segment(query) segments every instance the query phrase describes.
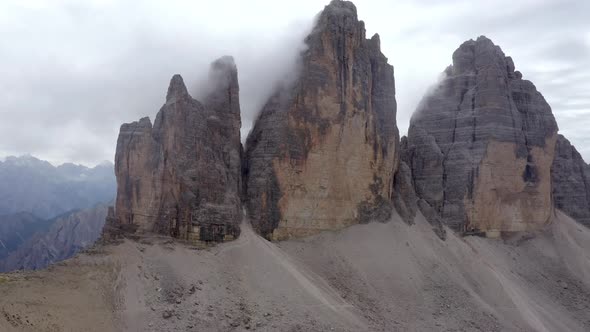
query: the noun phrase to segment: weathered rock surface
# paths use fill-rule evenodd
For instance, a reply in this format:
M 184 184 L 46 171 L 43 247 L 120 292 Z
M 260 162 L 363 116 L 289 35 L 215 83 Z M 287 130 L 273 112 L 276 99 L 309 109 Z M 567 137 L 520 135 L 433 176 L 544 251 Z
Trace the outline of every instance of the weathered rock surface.
M 247 140 L 245 163 L 245 195 L 250 218 L 255 229 L 265 237 L 276 240 L 313 234 L 323 230 L 333 230 L 372 220 L 386 220 L 391 216 L 392 184 L 398 161 L 398 131 L 396 125 L 396 107 L 393 68 L 381 52 L 378 34 L 366 40 L 364 23 L 358 20 L 355 6 L 351 2 L 334 0 L 328 5 L 319 16 L 315 27 L 306 40 L 308 48 L 302 56 L 298 78 L 295 83 L 279 88 L 263 108 Z
M 407 137 L 405 136 L 401 138 L 399 150 L 400 152 L 400 159 L 398 169 L 394 177 L 394 182 L 393 187 L 394 191 L 393 204 L 398 213 L 406 223 L 413 224 L 418 208 L 417 203 L 418 199 L 414 188 L 412 172 L 408 165 L 407 146 Z
M 586 164 L 579 152 L 576 149 L 564 136 L 558 134 L 552 171 L 553 195 L 556 207 L 560 209 L 574 219 L 590 228 L 590 165 Z
M 417 198 L 412 181 L 412 174 L 410 168 L 404 161 L 400 161 L 399 166 L 394 178 L 394 192 L 393 203 L 396 210 L 403 220 L 409 224 L 413 224 L 414 219 L 417 211 Z
M 463 43 L 453 54 L 453 65 L 447 68 L 441 81 L 429 95 L 425 96 L 412 118 L 408 135 L 408 164 L 412 172 L 417 195 L 431 206 L 446 224 L 456 231 L 473 232 L 483 232 L 490 236 L 496 236 L 505 231 L 522 231 L 536 228 L 548 222 L 552 211 L 551 182 L 550 172 L 557 135 L 557 126 L 550 107 L 531 82 L 523 79 L 521 74 L 515 68 L 511 58 L 505 56 L 501 49 L 484 36 Z
M 113 224 L 123 229 L 139 232 L 155 232 L 183 239 L 205 241 L 224 241 L 238 236 L 242 212 L 240 200 L 241 182 L 241 161 L 239 90 L 236 67 L 231 57 L 222 57 L 211 65 L 209 86 L 202 103 L 190 96 L 181 77 L 177 74 L 171 80 L 165 103 L 157 115 L 153 127 L 147 117 L 137 122 L 122 125 L 118 139 L 115 166 L 118 188 L 114 219 L 109 222 L 106 229 L 113 230 Z

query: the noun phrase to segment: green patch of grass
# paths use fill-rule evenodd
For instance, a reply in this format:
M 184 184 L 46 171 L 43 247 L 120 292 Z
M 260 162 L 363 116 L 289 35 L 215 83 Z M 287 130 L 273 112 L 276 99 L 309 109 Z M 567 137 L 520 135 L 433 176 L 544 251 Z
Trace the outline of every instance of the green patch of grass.
M 0 284 L 10 281 L 10 278 L 8 276 L 2 275 L 0 273 Z

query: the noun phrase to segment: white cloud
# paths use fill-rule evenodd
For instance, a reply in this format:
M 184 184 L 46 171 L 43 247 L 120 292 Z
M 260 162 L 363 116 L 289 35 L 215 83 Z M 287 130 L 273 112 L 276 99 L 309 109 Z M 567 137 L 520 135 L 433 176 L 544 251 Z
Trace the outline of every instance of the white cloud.
M 238 63 L 244 125 L 247 126 L 270 91 L 273 80 L 288 72 L 310 22 L 326 3 L 317 0 L 283 1 L 260 0 L 240 1 L 149 1 L 5 0 L 0 3 L 0 61 L 3 65 L 0 77 L 0 117 L 0 155 L 29 153 L 54 162 L 69 161 L 92 164 L 108 159 L 112 161 L 119 125 L 147 115 L 153 118 L 163 102 L 169 78 L 179 72 L 192 90 L 207 70 L 210 62 L 221 55 L 232 54 Z M 485 34 L 512 56 L 518 69 L 537 86 L 551 104 L 562 131 L 577 146 L 588 142 L 587 130 L 575 119 L 589 115 L 587 92 L 590 88 L 590 55 L 583 53 L 590 48 L 590 22 L 587 18 L 590 2 L 583 0 L 504 0 L 481 2 L 462 0 L 362 0 L 356 2 L 360 18 L 365 21 L 368 34 L 380 33 L 383 51 L 395 68 L 398 108 L 398 125 L 402 134 L 406 132 L 410 116 L 422 96 L 451 61 L 452 52 L 465 40 Z

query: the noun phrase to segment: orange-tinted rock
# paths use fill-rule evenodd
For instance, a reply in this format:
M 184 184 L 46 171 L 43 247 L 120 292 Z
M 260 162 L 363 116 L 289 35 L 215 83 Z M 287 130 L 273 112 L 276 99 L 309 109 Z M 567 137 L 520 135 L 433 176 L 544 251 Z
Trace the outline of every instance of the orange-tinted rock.
M 358 20 L 355 6 L 348 1 L 331 1 L 319 16 L 315 27 L 306 40 L 308 48 L 302 55 L 297 81 L 278 89 L 263 108 L 247 140 L 245 163 L 245 196 L 251 221 L 255 229 L 269 239 L 281 239 L 310 235 L 323 230 L 333 230 L 372 220 L 385 220 L 390 217 L 392 206 L 392 184 L 398 161 L 398 131 L 396 125 L 396 107 L 393 68 L 381 52 L 379 35 L 366 40 L 364 23 Z

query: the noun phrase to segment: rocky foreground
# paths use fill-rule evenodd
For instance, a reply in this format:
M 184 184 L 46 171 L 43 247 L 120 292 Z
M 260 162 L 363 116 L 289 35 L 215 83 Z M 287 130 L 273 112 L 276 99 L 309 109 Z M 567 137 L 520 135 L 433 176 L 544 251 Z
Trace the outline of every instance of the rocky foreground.
M 388 222 L 353 226 L 341 231 L 324 233 L 304 239 L 270 243 L 244 225 L 238 240 L 199 250 L 191 246 L 160 237 L 145 238 L 138 241 L 127 240 L 89 252 L 43 271 L 0 275 L 0 331 L 390 331 L 588 331 L 590 327 L 590 231 L 558 211 L 549 226 L 525 236 L 502 239 L 472 237 L 460 238 L 448 229 L 446 242 L 439 239 L 420 213 L 410 227 L 396 216 Z

